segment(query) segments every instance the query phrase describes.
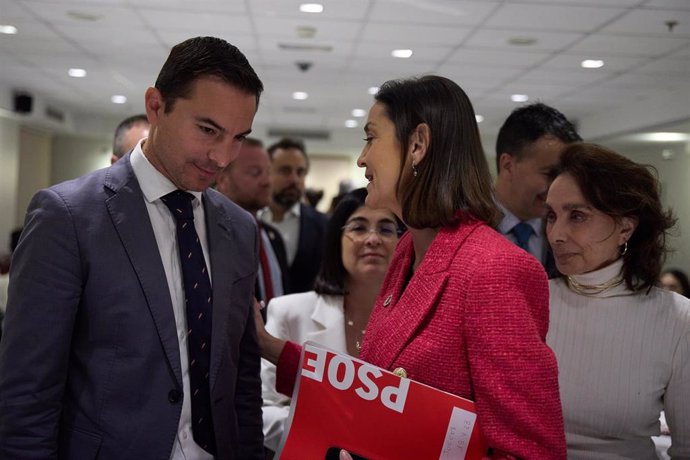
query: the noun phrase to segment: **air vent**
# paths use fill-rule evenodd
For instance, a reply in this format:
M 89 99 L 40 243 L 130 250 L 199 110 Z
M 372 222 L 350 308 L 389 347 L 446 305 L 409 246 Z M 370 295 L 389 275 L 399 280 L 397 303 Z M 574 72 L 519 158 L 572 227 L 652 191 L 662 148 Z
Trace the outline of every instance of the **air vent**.
M 306 44 L 284 43 L 279 43 L 278 46 L 280 49 L 288 51 L 295 51 L 318 52 L 331 52 L 333 48 L 331 45 L 322 45 Z
M 282 138 L 288 137 L 289 138 L 295 138 L 307 140 L 329 140 L 331 136 L 330 132 L 326 130 L 311 130 L 283 128 L 269 128 L 267 132 L 269 137 Z

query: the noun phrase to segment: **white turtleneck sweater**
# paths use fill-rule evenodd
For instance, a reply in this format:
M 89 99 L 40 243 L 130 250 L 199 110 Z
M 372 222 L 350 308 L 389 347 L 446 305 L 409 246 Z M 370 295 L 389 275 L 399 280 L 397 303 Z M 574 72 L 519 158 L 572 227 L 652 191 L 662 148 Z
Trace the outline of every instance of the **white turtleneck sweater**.
M 624 283 L 595 296 L 585 296 L 572 291 L 562 279 L 550 280 L 550 326 L 546 341 L 558 358 L 560 391 L 562 400 L 569 459 L 657 459 L 651 436 L 659 435 L 659 413 L 664 409 L 671 433 L 672 445 L 667 454 L 674 459 L 690 459 L 690 300 L 677 294 L 654 287 L 649 294 L 631 292 Z M 573 277 L 581 285 L 593 285 L 604 283 L 619 275 L 622 268 L 622 259 L 602 269 Z

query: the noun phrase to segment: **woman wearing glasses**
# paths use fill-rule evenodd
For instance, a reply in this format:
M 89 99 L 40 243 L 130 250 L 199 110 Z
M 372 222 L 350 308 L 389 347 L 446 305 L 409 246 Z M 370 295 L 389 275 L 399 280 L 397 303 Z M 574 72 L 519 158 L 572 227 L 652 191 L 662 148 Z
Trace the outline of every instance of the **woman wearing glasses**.
M 323 261 L 313 261 L 322 264 L 313 291 L 274 298 L 269 304 L 266 330 L 279 341 L 288 340 L 300 345 L 307 340 L 316 342 L 329 348 L 355 356 L 359 354 L 369 316 L 398 240 L 399 229 L 395 216 L 388 210 L 371 208 L 365 205 L 366 189 L 357 189 L 345 196 L 335 210 L 328 223 Z M 276 392 L 276 367 L 265 360 L 262 364 L 262 378 L 264 405 L 263 411 L 265 447 L 276 451 L 289 411 L 290 398 Z

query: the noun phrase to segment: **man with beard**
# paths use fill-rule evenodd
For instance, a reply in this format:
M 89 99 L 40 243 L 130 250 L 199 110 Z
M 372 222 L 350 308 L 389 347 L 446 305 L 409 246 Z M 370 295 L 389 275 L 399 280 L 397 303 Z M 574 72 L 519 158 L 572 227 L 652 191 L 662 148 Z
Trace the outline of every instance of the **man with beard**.
M 273 191 L 273 199 L 269 206 L 261 215 L 262 220 L 275 226 L 280 232 L 285 243 L 289 270 L 290 293 L 306 292 L 312 290 L 314 281 L 318 271 L 321 257 L 327 219 L 325 215 L 306 205 L 301 202 L 305 188 L 305 178 L 309 168 L 309 162 L 303 141 L 285 138 L 267 148 L 272 162 L 271 176 Z
M 245 138 L 237 158 L 232 162 L 219 174 L 215 188 L 255 217 L 260 210 L 267 206 L 271 200 L 271 160 L 261 141 L 253 138 Z M 258 222 L 261 234 L 259 245 L 260 262 L 256 288 L 256 298 L 268 304 L 271 298 L 283 295 L 289 286 L 287 261 L 283 239 L 277 229 L 262 221 Z M 265 309 L 261 312 L 265 315 Z
M 496 159 L 497 177 L 495 187 L 495 199 L 504 216 L 496 229 L 523 249 L 530 253 L 542 263 L 550 277 L 557 274 L 554 261 L 543 234 L 544 201 L 550 182 L 550 174 L 567 144 L 582 141 L 575 128 L 560 111 L 541 103 L 536 103 L 515 109 L 505 121 L 498 134 L 496 146 Z

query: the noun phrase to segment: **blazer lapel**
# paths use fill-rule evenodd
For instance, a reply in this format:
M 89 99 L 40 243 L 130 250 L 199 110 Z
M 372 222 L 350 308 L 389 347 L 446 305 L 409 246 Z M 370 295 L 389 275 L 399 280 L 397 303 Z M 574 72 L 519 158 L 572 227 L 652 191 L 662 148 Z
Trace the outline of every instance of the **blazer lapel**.
M 173 309 L 164 269 L 142 193 L 127 156 L 109 169 L 104 185 L 112 191 L 113 195 L 106 199 L 106 206 L 126 252 L 138 278 L 166 356 L 180 388 L 182 388 L 182 380 L 178 340 Z
M 233 248 L 233 231 L 231 227 L 231 220 L 222 207 L 215 202 L 206 190 L 203 195 L 212 276 L 213 302 L 212 337 L 210 373 L 210 384 L 213 389 L 225 348 L 224 344 L 228 329 L 227 323 L 231 309 L 227 305 L 233 301 L 233 283 L 237 280 L 237 275 L 233 269 L 233 262 L 235 255 Z
M 461 224 L 459 230 L 442 228 L 430 246 L 422 262 L 413 275 L 406 287 L 405 282 L 413 261 L 414 253 L 410 233 L 406 234 L 398 245 L 396 256 L 389 269 L 389 276 L 382 287 L 371 319 L 365 337 L 361 358 L 383 368 L 390 368 L 407 345 L 423 326 L 423 322 L 437 304 L 444 291 L 448 277 L 449 266 L 454 259 L 454 254 L 461 249 L 467 236 L 478 227 L 479 223 L 466 222 Z M 375 349 L 369 346 L 370 341 L 376 343 Z
M 311 320 L 314 324 L 315 330 L 306 334 L 306 339 L 320 344 L 338 351 L 346 351 L 346 339 L 345 337 L 343 305 L 344 300 L 342 296 L 318 296 L 314 310 L 311 316 Z

